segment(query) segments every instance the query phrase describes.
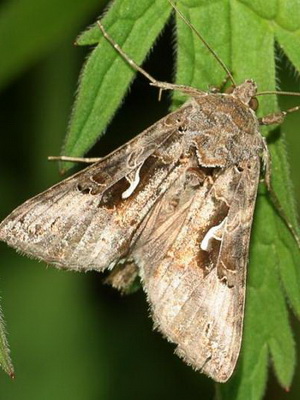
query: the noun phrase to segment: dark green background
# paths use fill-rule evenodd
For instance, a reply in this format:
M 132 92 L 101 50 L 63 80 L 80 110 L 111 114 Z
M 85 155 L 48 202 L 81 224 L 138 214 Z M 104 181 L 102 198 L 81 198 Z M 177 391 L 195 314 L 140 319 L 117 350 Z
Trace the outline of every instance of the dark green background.
M 101 275 L 97 273 L 83 274 L 59 271 L 22 257 L 0 243 L 0 286 L 2 301 L 16 375 L 15 381 L 11 381 L 4 373 L 0 373 L 0 400 L 70 399 L 77 400 L 138 398 L 143 399 L 208 399 L 213 397 L 214 389 L 212 381 L 193 371 L 172 354 L 174 348 L 153 331 L 143 291 L 125 297 L 103 284 Z M 46 161 L 47 156 L 59 154 L 67 126 L 80 69 L 88 49 L 75 48 L 72 44 L 78 33 L 95 20 L 102 8 L 94 0 L 73 20 L 68 19 L 70 2 L 65 2 L 65 13 L 61 13 L 62 25 L 48 34 L 49 41 L 43 42 L 43 27 L 53 25 L 56 15 L 40 8 L 42 19 L 41 31 L 38 35 L 28 36 L 28 40 L 42 43 L 33 56 L 12 60 L 11 73 L 4 76 L 2 83 L 0 117 L 1 125 L 0 220 L 23 201 L 60 180 L 57 165 Z M 165 94 L 161 103 L 157 102 L 157 92 L 150 88 L 143 78 L 139 77 L 101 142 L 92 150 L 91 155 L 104 155 L 146 127 L 168 111 L 169 97 Z M 161 80 L 172 80 L 172 27 L 170 24 L 144 67 Z M 287 133 L 287 146 L 298 198 L 300 190 L 298 181 L 300 161 L 298 153 L 300 146 L 300 114 L 293 114 L 287 118 L 282 130 Z M 266 399 L 297 399 L 300 389 L 296 378 L 288 395 L 271 377 Z M 279 57 L 281 89 L 298 91 L 292 71 L 285 58 Z M 19 43 L 11 35 L 0 39 L 13 49 Z M 294 98 L 281 99 L 282 110 L 297 102 Z M 20 31 L 13 30 L 15 37 L 21 40 L 26 34 L 20 25 Z M 292 322 L 299 333 L 299 322 Z

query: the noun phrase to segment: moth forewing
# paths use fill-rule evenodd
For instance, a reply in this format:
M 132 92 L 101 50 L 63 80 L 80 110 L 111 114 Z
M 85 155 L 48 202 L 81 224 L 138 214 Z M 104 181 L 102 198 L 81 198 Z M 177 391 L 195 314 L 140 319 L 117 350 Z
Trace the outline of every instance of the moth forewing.
M 245 161 L 220 171 L 209 172 L 207 176 L 197 177 L 198 184 L 188 176 L 196 172 L 187 170 L 184 181 L 177 181 L 155 206 L 150 215 L 141 228 L 141 233 L 132 254 L 139 267 L 143 284 L 152 308 L 153 318 L 158 329 L 171 341 L 177 344 L 176 351 L 186 362 L 219 382 L 226 382 L 235 368 L 241 344 L 245 297 L 245 283 L 249 241 L 259 175 L 259 157 Z M 200 250 L 205 236 L 219 221 L 225 221 L 218 238 L 212 237 L 208 250 Z M 193 167 L 198 164 L 195 155 Z
M 102 270 L 108 266 L 112 267 L 121 259 L 126 256 L 130 248 L 132 236 L 161 193 L 167 190 L 169 185 L 177 176 L 177 171 L 182 168 L 178 160 L 181 156 L 183 136 L 179 133 L 177 127 L 183 114 L 188 113 L 191 106 L 187 105 L 151 126 L 131 141 L 100 161 L 29 200 L 12 212 L 0 225 L 0 239 L 28 255 L 59 267 L 78 270 Z

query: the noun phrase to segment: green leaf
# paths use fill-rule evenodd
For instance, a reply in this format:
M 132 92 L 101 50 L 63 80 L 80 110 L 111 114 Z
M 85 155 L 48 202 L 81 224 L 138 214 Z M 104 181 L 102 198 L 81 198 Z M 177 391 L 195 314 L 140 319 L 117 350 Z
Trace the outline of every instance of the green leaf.
M 78 95 L 75 104 L 68 134 L 62 154 L 74 156 L 81 156 L 93 145 L 112 118 L 123 98 L 135 73 L 132 69 L 120 56 L 105 39 L 97 26 L 80 36 L 77 42 L 79 44 L 88 44 L 99 42 L 98 46 L 92 52 L 82 72 Z M 131 0 L 119 0 L 114 2 L 108 13 L 104 17 L 103 24 L 111 36 L 124 50 L 131 57 L 139 64 L 144 60 L 147 54 L 166 22 L 171 12 L 168 2 L 164 0 L 141 0 L 137 3 Z M 70 163 L 63 165 L 66 169 L 70 167 Z
M 294 239 L 271 202 L 269 194 L 262 185 L 259 192 L 251 241 L 250 258 L 243 345 L 236 373 L 228 383 L 217 386 L 218 397 L 222 399 L 262 399 L 266 384 L 269 359 L 280 384 L 287 389 L 291 383 L 295 365 L 295 346 L 289 322 L 286 298 L 295 314 L 300 317 L 300 285 L 299 250 Z M 300 4 L 295 0 L 287 2 L 251 0 L 240 1 L 234 0 L 218 1 L 192 0 L 177 0 L 177 6 L 192 23 L 230 69 L 237 83 L 250 78 L 257 82 L 259 91 L 276 89 L 275 44 L 276 40 L 299 72 L 300 68 L 299 48 L 300 44 L 299 25 Z M 131 69 L 100 35 L 95 26 L 79 37 L 78 44 L 99 44 L 92 53 L 84 69 L 74 110 L 64 154 L 79 156 L 89 149 L 105 128 L 122 99 L 134 74 Z M 142 62 L 155 39 L 163 27 L 170 13 L 170 6 L 166 0 L 150 1 L 143 0 L 137 4 L 131 0 L 115 2 L 102 22 L 116 42 L 138 63 Z M 176 82 L 207 90 L 210 85 L 221 85 L 226 73 L 187 25 L 176 15 L 178 48 Z M 276 193 L 289 219 L 298 230 L 297 220 L 284 144 L 283 135 L 265 128 L 262 132 L 267 137 L 272 158 L 272 182 Z M 266 115 L 278 110 L 276 96 L 261 96 L 258 116 Z M 178 107 L 186 98 L 176 91 L 173 97 L 173 107 Z
M 13 378 L 14 376 L 14 370 L 10 356 L 10 353 L 5 331 L 4 323 L 1 310 L 0 311 L 0 365 L 3 369 L 8 375 Z
M 95 8 L 100 6 L 105 1 L 93 0 L 64 0 L 63 2 L 59 0 L 24 0 L 16 1 L 4 2 L 0 9 L 0 35 L 1 39 L 0 46 L 1 61 L 0 66 L 0 87 L 6 85 L 14 78 L 35 62 L 39 60 L 55 47 L 64 38 L 75 32 L 79 29 L 82 23 L 91 13 Z

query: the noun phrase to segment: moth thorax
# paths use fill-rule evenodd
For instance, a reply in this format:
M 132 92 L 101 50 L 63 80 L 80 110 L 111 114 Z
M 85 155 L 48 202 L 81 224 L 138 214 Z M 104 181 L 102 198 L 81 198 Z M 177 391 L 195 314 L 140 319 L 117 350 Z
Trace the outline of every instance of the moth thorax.
M 249 105 L 250 101 L 254 98 L 257 92 L 257 87 L 256 83 L 252 80 L 246 80 L 245 82 L 241 84 L 234 88 L 232 95 L 237 98 L 244 103 L 244 104 Z

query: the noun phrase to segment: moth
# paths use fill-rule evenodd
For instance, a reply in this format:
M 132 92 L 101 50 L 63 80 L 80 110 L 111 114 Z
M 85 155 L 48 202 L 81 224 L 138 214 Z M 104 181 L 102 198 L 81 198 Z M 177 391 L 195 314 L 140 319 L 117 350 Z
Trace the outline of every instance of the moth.
M 125 292 L 139 276 L 150 305 L 155 327 L 170 341 L 176 344 L 176 353 L 188 364 L 219 382 L 225 382 L 232 376 L 240 351 L 243 327 L 246 275 L 251 227 L 261 169 L 268 170 L 269 156 L 265 141 L 259 131 L 260 124 L 281 123 L 286 113 L 282 112 L 258 119 L 254 111 L 257 88 L 253 79 L 233 87 L 231 93 L 205 92 L 189 87 L 158 82 L 129 59 L 100 26 L 104 35 L 133 67 L 145 75 L 154 85 L 162 89 L 176 89 L 188 94 L 190 98 L 182 107 L 161 119 L 132 140 L 94 164 L 27 201 L 11 213 L 0 225 L 0 239 L 24 254 L 60 268 L 77 271 L 111 271 L 108 281 L 115 287 Z

